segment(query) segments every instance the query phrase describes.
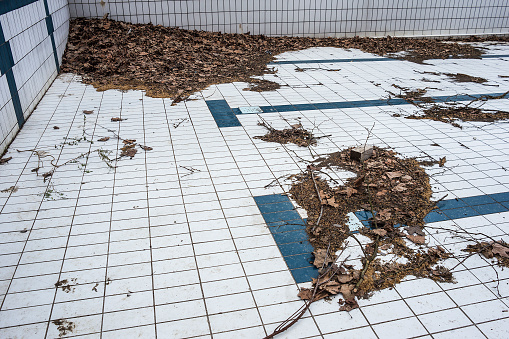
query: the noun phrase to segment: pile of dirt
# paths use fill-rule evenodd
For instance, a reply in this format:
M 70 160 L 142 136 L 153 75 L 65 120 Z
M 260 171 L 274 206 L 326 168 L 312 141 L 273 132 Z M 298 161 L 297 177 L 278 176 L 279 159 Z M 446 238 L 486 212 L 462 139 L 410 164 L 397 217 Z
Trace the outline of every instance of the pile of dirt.
M 258 123 L 259 126 L 265 127 L 268 131 L 265 135 L 261 136 L 255 136 L 254 138 L 269 142 L 277 142 L 283 144 L 292 143 L 302 147 L 315 146 L 318 138 L 313 135 L 313 133 L 303 128 L 303 127 L 300 123 L 298 124 L 291 125 L 291 127 L 286 129 L 280 130 L 275 129 L 264 121 Z
M 373 222 L 377 228 L 382 228 L 393 234 L 395 230 L 394 225 L 401 224 L 415 226 L 424 226 L 423 219 L 433 207 L 429 200 L 432 194 L 428 176 L 416 160 L 399 158 L 394 151 L 374 147 L 373 156 L 361 163 L 350 158 L 351 148 L 331 154 L 326 157 L 317 159 L 309 168 L 307 172 L 292 176 L 295 181 L 290 191 L 292 198 L 307 211 L 308 217 L 310 241 L 315 248 L 326 248 L 330 246 L 331 250 L 336 251 L 342 248 L 343 242 L 349 235 L 347 224 L 347 213 L 361 210 L 375 211 Z M 355 177 L 347 180 L 345 184 L 332 189 L 325 179 L 320 179 L 320 174 L 328 168 L 346 170 L 355 173 Z M 320 224 L 316 225 L 319 216 Z
M 142 89 L 147 91 L 147 95 L 154 97 L 170 97 L 176 102 L 184 99 L 193 93 L 214 84 L 238 81 L 256 83 L 251 76 L 260 76 L 271 71 L 266 68 L 268 62 L 274 61 L 274 56 L 283 52 L 305 49 L 311 47 L 325 47 L 354 48 L 374 54 L 419 62 L 429 59 L 464 58 L 479 58 L 482 54 L 482 49 L 466 44 L 428 39 L 394 38 L 344 38 L 268 37 L 261 35 L 237 34 L 226 34 L 211 32 L 185 30 L 148 24 L 133 24 L 105 19 L 88 19 L 80 18 L 71 21 L 68 43 L 63 60 L 62 71 L 75 73 L 83 76 L 83 81 L 94 85 L 98 90 L 115 89 L 125 90 L 132 89 Z M 254 90 L 264 90 L 259 86 L 253 86 Z M 273 85 L 267 89 L 277 88 Z
M 373 154 L 361 163 L 352 158 L 352 148 L 331 154 L 308 165 L 307 172 L 293 176 L 294 182 L 290 190 L 291 197 L 302 207 L 306 209 L 308 216 L 307 232 L 314 249 L 315 260 L 314 265 L 320 269 L 321 276 L 313 281 L 313 288 L 300 290 L 299 296 L 303 299 L 312 301 L 342 293 L 344 299 L 340 299 L 341 309 L 348 311 L 358 306 L 355 297 L 366 297 L 373 291 L 392 287 L 408 275 L 429 278 L 440 281 L 453 281 L 452 274 L 438 263 L 450 256 L 441 247 L 422 249 L 416 246 L 407 247 L 407 241 L 415 245 L 423 245 L 426 241 L 423 229 L 425 216 L 434 208 L 435 203 L 431 202 L 431 189 L 428 175 L 415 159 L 403 159 L 395 151 L 374 147 Z M 356 237 L 362 236 L 370 238 L 372 242 L 362 247 L 362 268 L 355 268 L 347 263 L 338 261 L 334 253 L 344 250 L 346 242 L 358 241 Z M 360 229 L 360 235 L 354 235 L 347 225 L 347 212 L 363 211 L 370 216 L 370 227 Z M 332 187 L 321 175 L 327 170 L 345 170 L 355 173 L 355 177 L 348 179 L 345 184 Z M 379 258 L 382 254 L 392 256 L 393 260 L 385 261 Z

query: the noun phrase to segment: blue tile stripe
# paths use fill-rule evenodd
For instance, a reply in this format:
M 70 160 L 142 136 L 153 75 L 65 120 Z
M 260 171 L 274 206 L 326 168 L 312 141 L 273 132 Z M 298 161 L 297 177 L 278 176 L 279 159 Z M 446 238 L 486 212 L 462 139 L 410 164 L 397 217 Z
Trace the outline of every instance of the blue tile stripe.
M 306 232 L 306 222 L 300 216 L 289 199 L 286 195 L 277 194 L 273 195 L 258 196 L 254 198 L 257 205 L 278 246 L 283 257 L 292 275 L 297 283 L 301 283 L 309 281 L 318 275 L 318 270 L 310 263 L 313 259 L 313 248 L 308 240 L 308 236 Z
M 47 0 L 43 0 L 46 14 L 46 24 L 48 32 L 52 45 L 53 52 L 53 56 L 55 61 L 57 72 L 60 72 L 60 67 L 54 36 L 54 27 L 53 22 L 49 8 Z
M 334 109 L 357 108 L 380 106 L 386 106 L 409 105 L 410 103 L 404 99 L 394 98 L 393 99 L 383 100 L 378 99 L 376 100 L 349 101 L 345 102 L 334 102 L 305 104 L 284 105 L 266 106 L 259 106 L 263 113 L 300 111 Z M 475 98 L 490 96 L 501 96 L 505 93 L 486 93 L 482 94 L 463 95 L 449 96 L 440 96 L 430 97 L 436 102 L 452 102 L 469 101 Z M 233 111 L 238 115 L 242 114 L 240 110 L 234 108 Z M 505 94 L 505 98 L 509 98 L 509 94 Z
M 306 229 L 306 221 L 302 219 L 287 196 L 280 194 L 253 197 L 256 203 L 292 275 L 297 283 L 307 282 L 318 276 L 318 270 L 311 263 L 313 259 L 313 247 L 308 240 Z M 509 211 L 509 192 L 446 200 L 439 202 L 436 209 L 429 213 L 424 219 L 426 223 L 457 219 Z M 373 216 L 370 211 L 358 211 L 354 213 L 366 227 L 370 227 L 369 219 Z M 402 225 L 394 225 L 398 227 Z
M 226 101 L 227 100 L 210 100 L 205 102 L 206 103 L 216 123 L 219 128 L 226 127 L 236 127 L 241 125 L 235 114 Z
M 18 124 L 19 128 L 21 128 L 25 121 L 17 87 L 12 69 L 14 65 L 14 61 L 9 41 L 5 41 L 5 38 L 1 22 L 0 23 L 0 71 L 3 76 L 5 74 L 14 109 Z M 8 127 L 11 128 L 12 126 Z
M 1 0 L 0 3 L 0 15 L 2 15 L 17 9 L 38 1 L 39 0 Z
M 324 59 L 302 60 L 279 60 L 281 61 L 276 60 L 268 64 L 271 65 L 275 65 L 296 64 L 304 64 L 327 63 L 338 63 L 361 62 L 384 61 L 401 61 L 401 59 L 394 58 L 380 57 L 373 57 L 371 58 L 353 58 L 331 59 Z M 493 58 L 498 58 L 509 57 L 509 55 L 501 54 L 499 55 L 483 55 L 480 59 Z

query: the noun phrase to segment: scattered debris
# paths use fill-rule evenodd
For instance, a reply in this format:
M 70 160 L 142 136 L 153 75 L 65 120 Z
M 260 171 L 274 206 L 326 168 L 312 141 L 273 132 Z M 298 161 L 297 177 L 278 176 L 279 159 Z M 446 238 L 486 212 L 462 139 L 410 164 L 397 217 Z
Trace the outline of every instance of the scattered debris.
M 92 291 L 98 292 L 97 288 L 99 285 L 99 283 L 96 283 L 92 289 Z
M 489 80 L 480 77 L 476 77 L 465 74 L 459 73 L 443 73 L 447 76 L 452 79 L 456 82 L 465 82 L 484 83 L 488 81 Z
M 60 280 L 54 284 L 56 288 L 61 288 L 62 290 L 63 291 L 67 293 L 73 292 L 75 289 L 74 287 L 76 284 L 77 279 L 75 278 L 71 278 L 69 281 L 68 279 Z
M 3 165 L 9 162 L 12 158 L 13 157 L 9 157 L 5 158 L 1 158 L 0 161 L 0 165 Z
M 491 122 L 509 119 L 509 112 L 497 110 L 486 109 L 481 107 L 489 100 L 494 100 L 506 98 L 509 94 L 509 91 L 497 96 L 485 95 L 478 97 L 474 97 L 470 102 L 462 103 L 453 101 L 454 96 L 450 96 L 450 101 L 435 103 L 431 97 L 426 97 L 427 89 L 421 89 L 413 90 L 400 86 L 392 85 L 401 90 L 401 94 L 388 93 L 393 96 L 404 99 L 415 106 L 422 110 L 420 113 L 410 115 L 405 117 L 408 119 L 429 119 L 448 123 L 455 127 L 462 128 L 457 121 L 466 121 Z M 478 103 L 477 107 L 471 106 L 475 103 Z M 396 115 L 401 117 L 401 114 Z
M 498 265 L 506 267 L 509 267 L 509 245 L 502 240 L 498 241 L 484 242 L 479 242 L 474 245 L 467 245 L 467 248 L 462 250 L 471 253 L 477 253 L 482 254 L 485 258 L 489 259 L 496 258 L 498 261 Z
M 1 190 L 0 192 L 5 193 L 14 193 L 18 191 L 18 187 L 16 186 L 10 186 L 9 188 Z
M 131 158 L 132 159 L 135 155 L 137 153 L 136 144 L 136 140 L 132 140 L 127 139 L 123 140 L 124 145 L 121 149 L 121 153 L 120 155 L 121 157 L 125 157 L 127 156 Z
M 75 323 L 62 318 L 51 321 L 53 324 L 57 325 L 57 328 L 59 332 L 59 337 L 62 337 L 67 335 L 68 334 L 73 332 L 75 328 Z
M 302 147 L 315 146 L 318 138 L 313 135 L 313 133 L 303 128 L 302 124 L 295 124 L 288 128 L 282 130 L 278 130 L 269 125 L 266 121 L 262 121 L 257 124 L 267 129 L 269 131 L 263 136 L 255 136 L 254 138 L 269 142 L 277 142 L 283 144 L 292 143 Z
M 53 126 L 53 129 L 56 130 L 60 129 L 61 128 L 57 126 Z
M 445 41 L 434 39 L 420 39 L 387 37 L 383 38 L 346 38 L 270 37 L 260 35 L 238 34 L 226 34 L 211 32 L 185 30 L 173 27 L 155 26 L 151 24 L 133 24 L 105 19 L 91 19 L 79 18 L 71 21 L 69 40 L 61 68 L 63 72 L 72 72 L 83 76 L 83 82 L 95 85 L 98 90 L 117 89 L 121 90 L 136 89 L 145 89 L 148 95 L 154 97 L 170 97 L 176 102 L 184 100 L 193 93 L 214 84 L 240 81 L 254 84 L 252 90 L 273 89 L 280 85 L 273 83 L 256 84 L 252 77 L 261 76 L 272 71 L 266 67 L 268 63 L 274 60 L 274 56 L 283 52 L 315 47 L 356 48 L 369 53 L 421 63 L 428 59 L 471 58 L 480 58 L 483 52 L 481 48 L 466 44 L 461 44 L 461 40 Z M 489 40 L 495 38 L 475 39 L 476 40 Z
M 281 86 L 280 84 L 275 82 L 263 79 L 257 79 L 253 78 L 249 80 L 249 87 L 242 89 L 245 91 L 253 91 L 257 92 L 270 91 L 274 91 L 280 88 Z

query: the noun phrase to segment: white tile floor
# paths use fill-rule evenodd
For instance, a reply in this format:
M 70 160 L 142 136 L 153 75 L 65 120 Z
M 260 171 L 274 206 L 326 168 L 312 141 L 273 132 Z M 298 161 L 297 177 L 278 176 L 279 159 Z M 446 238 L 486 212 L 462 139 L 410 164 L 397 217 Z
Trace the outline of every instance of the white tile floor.
M 63 335 L 54 321 L 63 318 L 75 326 L 64 337 L 173 337 L 255 338 L 265 336 L 301 306 L 297 286 L 252 197 L 285 192 L 290 184 L 282 178 L 306 167 L 302 159 L 312 159 L 309 149 L 263 142 L 252 137 L 266 133 L 257 123 L 261 117 L 278 129 L 298 121 L 322 137 L 312 153 L 322 154 L 365 142 L 368 127 L 374 126 L 370 142 L 380 147 L 390 147 L 406 156 L 448 157 L 445 168 L 429 167 L 435 199 L 447 193 L 450 198 L 508 192 L 509 124 L 462 122 L 463 130 L 440 122 L 391 117 L 396 112 L 412 113 L 415 109 L 412 105 L 320 110 L 238 115 L 242 126 L 218 128 L 204 100 L 226 100 L 232 108 L 242 107 L 378 99 L 386 97 L 394 84 L 416 88 L 429 87 L 430 95 L 480 94 L 506 92 L 509 82 L 498 75 L 508 75 L 507 58 L 475 60 L 432 60 L 423 65 L 402 61 L 382 61 L 277 65 L 277 76 L 266 76 L 284 85 L 278 92 L 244 92 L 245 83 L 214 85 L 195 96 L 197 100 L 171 105 L 171 100 L 149 98 L 139 91 L 115 91 L 97 92 L 74 75 L 62 74 L 53 84 L 6 154 L 14 158 L 0 169 L 0 190 L 15 186 L 17 190 L 0 193 L 0 338 L 39 338 Z M 501 338 L 509 336 L 509 274 L 481 257 L 471 257 L 454 269 L 457 284 L 444 284 L 422 279 L 408 279 L 395 288 L 375 293 L 369 300 L 359 300 L 360 308 L 349 313 L 339 311 L 335 300 L 317 302 L 293 328 L 277 337 L 298 338 L 378 337 Z M 430 245 L 439 244 L 460 257 L 466 241 L 434 228 L 470 228 L 508 240 L 508 212 L 433 223 L 428 235 Z M 317 48 L 280 55 L 280 60 L 306 60 L 374 57 L 366 53 L 328 48 Z M 115 135 L 153 148 L 112 162 L 103 161 L 99 154 L 116 159 L 123 144 Z M 489 79 L 487 84 L 453 83 L 444 75 L 420 74 L 424 72 L 464 73 Z M 89 151 L 87 155 L 57 169 L 45 182 L 41 175 L 51 169 L 50 161 L 59 165 Z M 508 99 L 486 102 L 485 107 L 509 110 Z M 489 53 L 507 54 L 509 46 L 501 45 Z M 458 259 L 448 260 L 449 268 L 457 265 Z M 338 179 L 347 178 L 349 174 L 336 173 Z M 67 280 L 67 288 L 54 286 Z M 423 76 L 439 82 L 422 82 Z M 121 117 L 124 121 L 112 122 L 111 117 Z M 94 110 L 93 114 L 84 115 L 82 110 Z M 33 169 L 41 166 L 38 177 Z M 295 72 L 297 66 L 306 70 Z

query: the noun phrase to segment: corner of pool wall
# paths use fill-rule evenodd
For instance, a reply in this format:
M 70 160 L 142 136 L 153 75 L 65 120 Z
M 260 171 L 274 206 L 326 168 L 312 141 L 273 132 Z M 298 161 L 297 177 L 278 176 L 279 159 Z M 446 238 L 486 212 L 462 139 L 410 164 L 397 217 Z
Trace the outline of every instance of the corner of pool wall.
M 4 152 L 27 120 L 45 93 L 58 75 L 69 32 L 69 24 L 70 16 L 68 0 L 7 0 L 0 2 L 0 155 Z

